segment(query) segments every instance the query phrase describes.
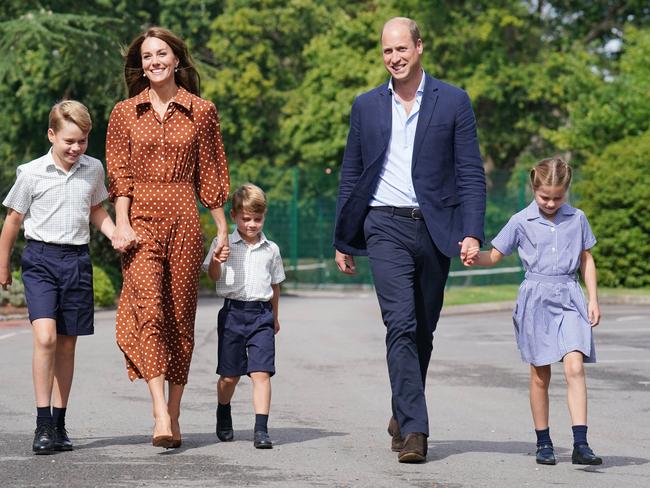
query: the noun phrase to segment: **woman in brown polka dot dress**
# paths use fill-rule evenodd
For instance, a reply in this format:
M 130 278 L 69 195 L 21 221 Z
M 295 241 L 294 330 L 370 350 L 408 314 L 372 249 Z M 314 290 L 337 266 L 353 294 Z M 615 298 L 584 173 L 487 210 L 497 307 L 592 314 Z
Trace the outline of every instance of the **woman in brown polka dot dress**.
M 129 379 L 145 378 L 151 395 L 155 422 L 152 442 L 155 446 L 178 447 L 182 443 L 179 422 L 181 396 L 187 380 L 194 343 L 194 326 L 199 276 L 203 253 L 203 241 L 195 197 L 210 210 L 216 224 L 221 248 L 219 255 L 226 259 L 228 252 L 227 226 L 223 209 L 229 190 L 229 178 L 216 107 L 210 102 L 199 98 L 199 78 L 183 41 L 167 30 L 155 27 L 149 29 L 132 42 L 125 57 L 125 79 L 131 98 L 117 104 L 110 115 L 106 150 L 110 196 L 115 205 L 117 226 L 113 239 L 113 246 L 122 252 L 123 286 L 117 313 L 116 335 L 118 344 L 125 356 Z M 164 380 L 169 382 L 167 399 L 164 392 Z

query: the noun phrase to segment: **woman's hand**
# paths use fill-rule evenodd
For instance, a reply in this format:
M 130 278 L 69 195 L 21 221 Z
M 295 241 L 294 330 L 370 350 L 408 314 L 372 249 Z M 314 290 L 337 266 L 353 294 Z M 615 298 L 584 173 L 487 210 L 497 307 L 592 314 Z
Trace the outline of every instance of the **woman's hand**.
M 139 238 L 133 229 L 130 224 L 123 223 L 116 226 L 111 239 L 112 243 L 114 249 L 121 253 L 125 252 L 139 243 Z

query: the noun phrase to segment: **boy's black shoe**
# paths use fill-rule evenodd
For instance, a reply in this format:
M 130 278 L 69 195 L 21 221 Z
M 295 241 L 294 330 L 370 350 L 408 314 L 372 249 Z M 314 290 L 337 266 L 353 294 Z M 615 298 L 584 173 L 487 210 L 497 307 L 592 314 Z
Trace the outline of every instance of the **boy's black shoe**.
M 572 455 L 572 463 L 582 465 L 598 465 L 602 464 L 602 458 L 596 456 L 588 444 L 582 444 L 575 446 Z
M 69 438 L 65 427 L 61 426 L 54 426 L 55 437 L 54 444 L 54 449 L 58 451 L 73 451 L 73 444 Z
M 555 465 L 557 461 L 554 454 L 553 444 L 542 444 L 537 446 L 536 457 L 536 463 L 544 465 Z
M 223 415 L 217 414 L 216 433 L 219 440 L 223 442 L 228 442 L 233 441 L 234 437 L 234 433 L 232 423 L 232 416 L 228 413 L 227 415 Z
M 254 431 L 254 447 L 258 449 L 272 449 L 273 445 L 268 433 L 263 431 Z
M 55 439 L 56 435 L 52 426 L 48 424 L 43 424 L 36 427 L 32 449 L 35 454 L 49 454 L 55 451 Z

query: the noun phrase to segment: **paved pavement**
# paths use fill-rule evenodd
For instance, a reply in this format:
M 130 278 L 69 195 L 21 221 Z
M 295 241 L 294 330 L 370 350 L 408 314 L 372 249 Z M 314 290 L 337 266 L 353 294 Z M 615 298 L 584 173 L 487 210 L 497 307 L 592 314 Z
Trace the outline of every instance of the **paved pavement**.
M 520 362 L 514 343 L 508 310 L 444 313 L 436 335 L 427 391 L 431 428 L 428 463 L 417 465 L 400 465 L 388 447 L 390 439 L 385 430 L 389 414 L 389 390 L 384 356 L 383 331 L 374 295 L 284 297 L 281 303 L 281 333 L 278 337 L 277 375 L 273 379 L 273 402 L 269 429 L 277 447 L 268 452 L 252 449 L 251 383 L 243 380 L 233 403 L 236 442 L 219 444 L 214 433 L 215 381 L 215 317 L 220 300 L 201 299 L 197 320 L 196 347 L 181 420 L 184 436 L 182 449 L 164 451 L 150 446 L 151 420 L 150 404 L 144 382 L 129 383 L 122 358 L 114 342 L 113 311 L 98 312 L 95 336 L 79 339 L 76 374 L 67 424 L 78 449 L 50 456 L 32 456 L 30 446 L 34 422 L 30 364 L 31 338 L 29 326 L 18 320 L 0 327 L 0 477 L 2 486 L 139 487 L 267 486 L 272 487 L 407 487 L 448 488 L 552 486 L 590 487 L 650 487 L 650 311 L 646 305 L 607 305 L 596 336 L 599 364 L 587 365 L 590 400 L 590 441 L 596 452 L 606 460 L 601 467 L 580 467 L 570 464 L 571 434 L 561 367 L 555 367 L 551 390 L 551 428 L 560 463 L 556 466 L 537 466 L 534 461 L 534 442 L 527 396 L 528 368 Z

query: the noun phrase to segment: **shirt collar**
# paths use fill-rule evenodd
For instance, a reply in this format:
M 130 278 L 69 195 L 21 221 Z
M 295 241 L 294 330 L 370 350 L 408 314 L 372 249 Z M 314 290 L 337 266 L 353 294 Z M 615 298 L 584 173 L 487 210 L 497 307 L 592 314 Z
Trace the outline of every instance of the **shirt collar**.
M 240 243 L 248 244 L 247 243 L 241 236 L 236 228 L 235 229 L 231 235 L 231 239 L 232 243 L 237 243 L 242 242 Z M 260 246 L 263 244 L 267 243 L 268 241 L 264 233 L 263 232 L 260 234 L 260 238 L 259 242 L 254 246 Z
M 419 85 L 416 92 L 416 97 L 420 96 L 423 94 L 426 76 L 426 74 L 424 70 L 422 70 L 422 77 Z M 393 79 L 391 76 L 388 85 L 388 90 L 391 95 L 393 94 Z
M 52 153 L 53 149 L 51 146 L 49 150 L 45 156 L 45 164 L 46 168 L 53 167 L 62 171 L 64 171 L 63 169 L 56 165 L 55 161 L 54 161 Z M 68 172 L 73 172 L 78 166 L 87 164 L 86 158 L 83 153 L 79 158 L 76 163 L 74 163 Z
M 526 216 L 527 220 L 532 220 L 540 218 L 544 218 L 543 217 L 535 200 L 533 200 L 526 209 Z M 576 209 L 567 203 L 564 203 L 558 210 L 557 214 L 564 216 L 570 216 L 576 214 Z
M 192 102 L 191 98 L 191 94 L 186 90 L 179 85 L 177 93 L 171 102 L 183 107 L 187 110 L 190 110 Z M 150 88 L 148 87 L 143 89 L 139 94 L 135 96 L 135 102 L 136 106 L 138 105 L 151 104 L 149 93 Z

